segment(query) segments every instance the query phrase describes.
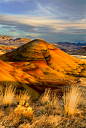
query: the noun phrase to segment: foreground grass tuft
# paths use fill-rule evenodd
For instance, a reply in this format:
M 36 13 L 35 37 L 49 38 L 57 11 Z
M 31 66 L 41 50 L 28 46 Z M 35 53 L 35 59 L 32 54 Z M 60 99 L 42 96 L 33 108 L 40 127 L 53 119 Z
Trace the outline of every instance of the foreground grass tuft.
M 64 90 L 64 98 L 63 96 L 64 102 L 64 108 L 67 115 L 74 115 L 76 111 L 77 106 L 81 97 L 82 92 L 80 92 L 80 90 L 78 86 L 71 86 L 71 88 L 67 87 L 69 88 L 66 88 L 65 92 Z
M 33 114 L 32 106 L 31 108 L 28 103 L 22 104 L 21 103 L 15 108 L 14 112 L 16 115 L 17 116 L 23 116 L 27 118 L 31 117 Z
M 19 103 L 25 101 L 26 102 L 30 101 L 30 97 L 27 91 L 26 91 L 21 92 L 20 90 L 19 94 L 16 95 L 16 101 Z
M 0 96 L 1 96 L 0 100 L 5 102 L 3 102 L 2 101 L 2 106 L 0 106 L 0 127 L 7 128 L 12 128 L 10 127 L 17 128 L 77 128 L 85 128 L 86 126 L 86 107 L 84 106 L 80 106 L 80 99 L 82 92 L 78 86 L 72 86 L 69 88 L 67 88 L 65 89 L 63 99 L 62 97 L 58 97 L 58 95 L 56 92 L 56 90 L 46 89 L 39 99 L 40 100 L 35 101 L 31 100 L 30 96 L 29 95 L 26 91 L 16 94 L 15 91 L 14 87 L 12 87 L 10 86 L 5 89 L 2 88 L 0 92 Z M 10 99 L 9 97 L 12 97 L 11 102 L 6 102 L 4 100 L 4 96 L 5 96 Z M 11 105 L 15 100 L 17 104 Z M 3 107 L 3 104 L 7 105 L 7 107 Z M 9 101 L 8 98 L 7 100 Z M 8 93 L 6 92 L 10 92 Z M 79 102 L 79 106 L 78 104 Z M 11 92 L 11 95 L 10 93 Z M 11 96 L 8 96 L 9 95 Z M 73 116 L 70 116 L 71 115 Z
M 16 89 L 12 86 L 14 85 L 8 85 L 10 86 L 6 86 L 4 93 L 2 90 L 2 94 L 0 96 L 1 105 L 7 106 L 12 104 L 14 102 L 15 98 L 15 91 Z
M 50 102 L 50 94 L 51 90 L 46 88 L 45 91 L 40 98 L 41 105 L 42 103 L 43 105 Z

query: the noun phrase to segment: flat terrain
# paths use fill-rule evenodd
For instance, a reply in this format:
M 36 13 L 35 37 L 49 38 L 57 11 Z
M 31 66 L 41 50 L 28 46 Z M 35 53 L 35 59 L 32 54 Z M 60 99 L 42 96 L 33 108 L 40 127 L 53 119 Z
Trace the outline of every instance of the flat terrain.
M 82 60 L 85 61 L 86 61 L 86 56 L 78 55 L 72 55 L 72 56 Z

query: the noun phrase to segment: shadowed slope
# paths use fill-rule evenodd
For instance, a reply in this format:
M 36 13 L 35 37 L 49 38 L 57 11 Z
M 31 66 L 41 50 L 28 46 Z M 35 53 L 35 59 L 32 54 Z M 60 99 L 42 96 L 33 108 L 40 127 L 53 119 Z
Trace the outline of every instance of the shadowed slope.
M 6 63 L 0 60 L 0 84 L 4 85 L 4 86 L 8 83 L 15 84 L 15 87 L 16 85 L 18 89 L 24 89 L 22 90 L 26 89 L 24 90 L 28 89 L 27 90 L 33 98 L 37 98 L 38 97 L 38 93 L 34 90 L 28 86 L 27 87 L 27 83 L 29 85 L 33 85 L 37 83 L 40 83 L 36 80 L 37 79 L 28 74 L 20 70 L 13 67 L 14 66 L 9 65 Z

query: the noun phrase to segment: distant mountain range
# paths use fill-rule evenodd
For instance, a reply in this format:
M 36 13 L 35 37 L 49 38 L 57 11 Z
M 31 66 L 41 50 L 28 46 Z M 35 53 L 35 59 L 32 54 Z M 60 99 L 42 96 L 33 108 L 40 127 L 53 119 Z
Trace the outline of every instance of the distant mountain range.
M 69 54 L 73 54 L 77 53 L 78 54 L 79 53 L 79 49 L 82 49 L 86 46 L 86 43 L 76 43 L 62 42 L 57 42 L 59 43 L 54 43 L 53 45 L 58 48 Z M 83 56 L 83 51 L 82 54 Z M 78 50 L 78 51 L 77 52 L 77 50 Z M 80 51 L 81 51 L 82 50 L 80 50 Z
M 31 41 L 31 39 L 27 38 L 21 38 L 13 39 L 12 37 L 8 36 L 1 36 L 0 34 L 0 55 L 13 50 L 24 44 L 25 44 Z
M 77 50 L 71 51 L 71 54 L 76 55 L 81 55 L 86 56 L 86 46 L 83 47 Z
M 79 47 L 77 46 L 85 46 L 86 44 L 86 43 L 79 43 L 81 42 L 76 43 L 64 42 L 59 42 L 56 44 L 68 47 L 71 46 L 71 47 L 75 46 Z
M 20 46 L 26 43 L 31 41 L 31 39 L 27 38 L 21 38 L 13 39 L 12 37 L 8 36 L 0 36 L 0 44 L 5 45 L 15 45 Z

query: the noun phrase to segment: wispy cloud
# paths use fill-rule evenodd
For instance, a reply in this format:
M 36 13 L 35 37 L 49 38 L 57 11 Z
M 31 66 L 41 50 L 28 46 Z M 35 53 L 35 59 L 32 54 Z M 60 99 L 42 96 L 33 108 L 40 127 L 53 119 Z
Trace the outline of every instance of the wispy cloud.
M 37 2 L 35 2 L 37 7 L 36 12 L 38 16 L 50 16 L 54 17 L 55 16 L 54 12 L 55 12 L 54 8 L 50 5 L 52 4 L 48 5 L 50 4 L 43 5 L 36 1 Z
M 12 26 L 13 27 L 6 25 L 2 25 L 1 28 L 4 28 L 11 32 L 15 32 L 18 31 L 14 29 L 16 28 Z
M 22 16 L 24 15 L 20 16 L 16 15 L 13 16 L 9 15 L 11 16 L 4 15 L 0 15 L 0 16 L 2 20 L 1 19 L 0 24 L 5 25 L 11 26 L 15 26 L 16 29 L 22 30 L 28 32 L 38 32 L 36 33 L 41 32 L 46 33 L 48 32 L 57 33 L 61 31 L 61 32 L 64 31 L 62 32 L 67 32 L 67 30 L 69 31 L 73 30 L 71 31 L 76 31 L 76 29 L 79 30 L 77 29 L 81 30 L 79 29 L 85 30 L 86 28 L 86 23 L 85 25 L 86 20 L 85 19 L 79 20 L 73 23 L 73 22 L 68 21 L 64 20 L 66 21 L 62 20 L 52 19 L 51 20 L 46 18 L 47 17 L 34 17 Z
M 35 33 L 26 33 L 26 36 L 30 37 L 34 37 L 32 38 L 37 37 L 43 36 L 41 35 L 43 34 Z
M 1 21 L 0 19 L 0 24 L 3 25 L 13 26 L 17 29 L 22 30 L 27 32 L 30 31 L 28 32 L 33 32 L 35 27 L 36 26 L 34 26 L 27 24 L 26 23 L 21 21 L 21 18 L 20 20 L 12 16 L 2 15 L 0 15 Z M 6 27 L 7 29 L 7 26 Z
M 24 2 L 29 0 L 2 0 L 4 1 L 0 1 L 2 3 L 7 2 L 11 2 L 18 1 L 16 2 L 20 1 L 18 2 Z

